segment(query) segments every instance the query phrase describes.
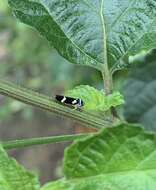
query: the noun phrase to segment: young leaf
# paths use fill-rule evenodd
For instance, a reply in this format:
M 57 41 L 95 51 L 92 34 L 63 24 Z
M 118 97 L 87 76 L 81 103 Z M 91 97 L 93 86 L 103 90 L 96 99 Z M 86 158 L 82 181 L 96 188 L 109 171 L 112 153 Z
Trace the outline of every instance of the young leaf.
M 109 66 L 113 66 L 114 69 L 120 67 L 120 64 L 124 58 L 130 54 L 134 54 L 143 49 L 148 50 L 156 46 L 156 23 L 155 19 L 156 15 L 156 4 L 154 0 L 100 0 L 99 1 L 91 0 L 86 1 L 84 0 L 36 0 L 38 1 L 30 0 L 9 0 L 9 3 L 12 8 L 15 16 L 23 22 L 36 28 L 42 35 L 46 37 L 50 44 L 56 48 L 61 55 L 71 62 L 77 64 L 88 65 L 96 68 L 101 71 L 104 65 L 108 60 Z
M 156 67 L 156 50 L 151 51 L 147 53 L 149 54 L 134 59 L 134 63 L 135 67 L 132 69 L 126 82 L 123 89 L 125 98 L 124 113 L 124 115 L 127 121 L 131 122 L 135 122 L 142 123 L 146 129 L 155 130 L 156 130 L 156 125 L 155 127 L 156 119 Z
M 76 98 L 80 98 L 83 100 L 84 104 L 84 110 L 89 111 L 106 111 L 110 109 L 110 107 L 115 107 L 124 103 L 123 96 L 118 92 L 114 92 L 114 93 L 107 96 L 105 96 L 103 92 L 96 89 L 90 86 L 86 85 L 81 85 L 79 86 L 78 86 L 73 89 L 66 92 L 66 95 L 69 96 Z
M 1 145 L 0 146 L 0 189 L 3 190 L 38 190 L 40 189 L 38 179 L 35 175 L 31 173 L 26 170 L 21 166 L 13 159 L 9 158 L 5 151 L 3 149 Z
M 146 133 L 143 129 L 138 126 L 131 125 L 125 123 L 112 128 L 103 129 L 102 131 L 97 134 L 85 139 L 76 142 L 66 149 L 65 156 L 64 165 L 65 179 L 52 183 L 47 184 L 42 190 L 71 190 L 69 189 L 76 190 L 103 190 L 141 190 L 154 190 L 156 183 L 156 134 Z

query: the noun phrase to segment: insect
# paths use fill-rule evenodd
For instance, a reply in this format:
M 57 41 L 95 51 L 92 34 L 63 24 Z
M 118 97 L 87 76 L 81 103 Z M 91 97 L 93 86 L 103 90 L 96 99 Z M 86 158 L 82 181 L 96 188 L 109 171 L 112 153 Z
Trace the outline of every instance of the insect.
M 64 104 L 74 106 L 76 110 L 77 109 L 78 109 L 84 106 L 84 101 L 83 103 L 82 99 L 78 98 L 74 98 L 61 95 L 56 95 L 55 98 L 56 100 Z

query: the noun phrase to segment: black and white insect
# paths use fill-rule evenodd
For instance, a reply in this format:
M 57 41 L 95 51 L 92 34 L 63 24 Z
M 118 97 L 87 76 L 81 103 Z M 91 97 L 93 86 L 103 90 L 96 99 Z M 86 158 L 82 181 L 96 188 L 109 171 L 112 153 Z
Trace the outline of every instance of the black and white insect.
M 82 99 L 78 98 L 69 97 L 61 95 L 56 95 L 55 98 L 56 100 L 64 104 L 75 107 L 75 109 L 78 109 L 84 106 L 84 101 L 83 103 Z

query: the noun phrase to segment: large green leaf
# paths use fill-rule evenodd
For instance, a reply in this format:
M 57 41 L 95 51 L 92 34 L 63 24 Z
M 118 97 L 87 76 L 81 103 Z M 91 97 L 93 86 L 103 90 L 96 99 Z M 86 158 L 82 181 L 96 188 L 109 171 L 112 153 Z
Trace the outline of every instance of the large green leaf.
M 0 190 L 38 190 L 40 189 L 38 179 L 35 175 L 31 173 L 26 170 L 21 166 L 13 159 L 9 158 L 6 153 L 3 149 L 1 145 L 0 146 Z
M 153 50 L 146 55 L 138 57 L 136 55 L 134 58 L 134 66 L 130 73 L 127 81 L 124 86 L 124 93 L 125 99 L 124 114 L 126 119 L 130 122 L 135 122 L 142 123 L 146 129 L 155 130 L 156 130 L 156 125 L 155 127 L 156 121 L 156 50 Z
M 23 22 L 32 26 L 38 30 L 42 35 L 46 37 L 50 44 L 56 48 L 60 54 L 73 63 L 91 66 L 101 70 L 106 60 L 108 59 L 109 66 L 113 66 L 114 69 L 121 67 L 123 67 L 122 60 L 123 59 L 130 54 L 136 53 L 142 49 L 147 50 L 156 46 L 156 0 L 9 0 L 9 3 L 12 8 L 15 15 Z
M 105 95 L 103 91 L 99 91 L 96 89 L 88 85 L 80 85 L 71 90 L 68 90 L 66 93 L 67 96 L 70 96 L 76 98 L 80 98 L 83 100 L 84 104 L 83 109 L 87 111 L 108 111 L 111 107 L 115 107 L 120 105 L 124 103 L 124 100 L 122 95 L 118 92 L 114 92 L 111 94 L 107 96 Z
M 138 126 L 134 125 L 126 124 L 121 124 L 115 127 L 104 129 L 97 134 L 91 136 L 85 139 L 79 140 L 73 144 L 66 150 L 65 155 L 64 165 L 65 179 L 52 183 L 45 185 L 42 190 L 110 190 L 155 190 L 156 184 L 156 134 L 148 133 Z

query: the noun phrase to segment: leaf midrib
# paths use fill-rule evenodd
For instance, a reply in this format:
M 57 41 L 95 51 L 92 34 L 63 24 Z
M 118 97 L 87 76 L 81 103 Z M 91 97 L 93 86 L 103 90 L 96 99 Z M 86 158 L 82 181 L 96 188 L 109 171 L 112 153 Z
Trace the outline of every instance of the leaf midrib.
M 104 0 L 101 0 L 100 11 L 100 15 L 102 27 L 103 35 L 103 65 L 104 63 L 107 68 L 107 44 L 106 33 L 106 29 L 104 17 L 103 12 Z

